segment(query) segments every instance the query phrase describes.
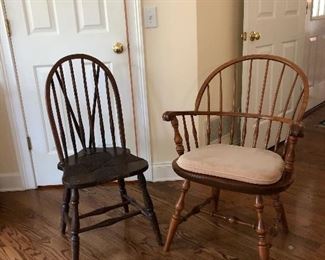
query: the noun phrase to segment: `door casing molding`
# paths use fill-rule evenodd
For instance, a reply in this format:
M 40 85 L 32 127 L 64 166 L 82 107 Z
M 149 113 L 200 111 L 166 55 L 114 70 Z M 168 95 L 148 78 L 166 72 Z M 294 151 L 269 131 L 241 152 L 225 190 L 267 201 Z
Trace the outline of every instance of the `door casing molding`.
M 149 119 L 146 77 L 145 58 L 143 32 L 142 11 L 141 0 L 127 1 L 125 1 L 128 36 L 129 43 L 130 63 L 131 79 L 133 91 L 134 113 L 136 132 L 136 138 L 138 155 L 146 159 L 149 163 L 149 167 L 146 173 L 146 179 L 153 182 L 153 177 L 151 153 L 150 132 L 150 126 Z
M 17 158 L 19 174 L 21 179 L 19 186 L 16 185 L 13 189 L 18 190 L 33 189 L 37 187 L 32 160 L 32 156 L 28 148 L 27 140 L 28 132 L 26 124 L 22 102 L 22 98 L 19 87 L 18 76 L 16 69 L 12 44 L 10 39 L 7 34 L 6 23 L 6 16 L 4 0 L 0 0 L 0 83 L 5 92 L 6 106 L 10 124 L 11 133 L 13 137 L 14 147 Z M 148 180 L 152 181 L 149 120 L 147 100 L 145 65 L 143 36 L 142 25 L 141 0 L 136 0 L 132 1 L 125 1 L 127 29 L 129 44 L 130 68 L 133 93 L 134 110 L 134 114 L 136 129 L 136 139 L 138 155 L 148 160 L 150 166 L 146 174 Z
M 18 86 L 18 80 L 15 67 L 12 49 L 12 45 L 10 39 L 7 34 L 6 23 L 6 15 L 3 0 L 1 0 L 0 11 L 0 64 L 2 73 L 2 77 L 0 77 L 0 82 L 5 92 L 5 99 L 11 132 L 13 138 L 14 148 L 17 157 L 18 169 L 21 180 L 21 188 L 15 187 L 17 189 L 29 189 L 36 188 L 36 183 L 30 150 L 28 150 L 27 139 L 28 134 L 23 113 L 23 110 L 20 90 Z

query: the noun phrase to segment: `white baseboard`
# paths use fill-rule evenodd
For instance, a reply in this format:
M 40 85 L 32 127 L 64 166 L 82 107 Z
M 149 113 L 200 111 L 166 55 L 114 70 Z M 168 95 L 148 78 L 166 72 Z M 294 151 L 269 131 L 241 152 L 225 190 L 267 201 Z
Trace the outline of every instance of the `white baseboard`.
M 153 182 L 170 181 L 183 180 L 183 178 L 177 175 L 173 170 L 171 164 L 171 162 L 163 162 L 159 163 L 154 163 L 152 168 L 153 170 Z
M 11 191 L 18 191 L 25 190 L 25 189 L 22 182 L 21 177 L 18 172 L 14 172 L 10 173 L 0 173 L 0 192 Z
M 161 163 L 154 163 L 152 168 L 153 170 L 153 182 L 172 181 L 181 180 L 184 178 L 182 178 L 175 173 L 172 169 L 171 164 L 170 162 L 163 162 Z M 22 182 L 21 177 L 18 172 L 13 172 L 9 173 L 0 173 L 0 192 L 13 191 L 20 191 L 25 190 L 24 186 Z M 127 179 L 129 181 L 133 181 L 137 179 L 133 177 L 132 177 Z

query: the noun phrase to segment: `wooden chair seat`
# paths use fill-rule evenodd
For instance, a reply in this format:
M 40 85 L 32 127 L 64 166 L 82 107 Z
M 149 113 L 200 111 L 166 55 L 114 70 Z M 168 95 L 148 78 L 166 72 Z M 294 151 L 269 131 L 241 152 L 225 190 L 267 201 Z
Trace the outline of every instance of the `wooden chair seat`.
M 257 194 L 268 195 L 278 193 L 283 191 L 287 189 L 291 185 L 294 180 L 290 175 L 283 175 L 281 179 L 277 182 L 273 184 L 265 185 L 255 184 L 223 178 L 199 173 L 186 170 L 182 169 L 177 163 L 177 159 L 175 159 L 172 164 L 173 170 L 180 176 L 186 179 L 205 185 L 216 188 L 245 193 L 250 194 Z
M 112 148 L 105 148 L 107 149 L 98 148 L 90 152 L 80 151 L 77 156 L 71 156 L 64 160 L 64 164 L 60 163 L 58 167 L 59 169 L 64 171 L 63 178 L 63 183 L 66 187 L 73 188 L 83 188 L 97 185 L 108 182 L 117 180 L 121 178 L 125 178 L 136 175 L 143 172 L 148 169 L 148 165 L 147 161 L 130 153 L 129 149 L 117 148 L 116 149 Z

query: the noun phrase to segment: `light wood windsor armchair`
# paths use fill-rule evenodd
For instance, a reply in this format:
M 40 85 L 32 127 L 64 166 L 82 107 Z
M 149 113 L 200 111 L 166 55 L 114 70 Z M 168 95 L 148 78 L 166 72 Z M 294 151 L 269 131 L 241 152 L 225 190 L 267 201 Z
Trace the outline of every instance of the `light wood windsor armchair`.
M 168 111 L 163 114 L 163 120 L 170 121 L 174 130 L 174 140 L 179 157 L 173 161 L 172 166 L 174 171 L 185 180 L 170 223 L 164 250 L 169 250 L 178 225 L 186 220 L 191 216 L 200 212 L 203 207 L 211 203 L 214 205 L 212 215 L 232 223 L 243 224 L 253 228 L 258 236 L 258 246 L 259 258 L 263 260 L 269 259 L 270 242 L 267 237 L 267 228 L 263 218 L 263 196 L 271 195 L 276 213 L 276 223 L 268 230 L 276 234 L 281 223 L 284 232 L 289 232 L 284 208 L 280 200 L 279 194 L 284 191 L 293 183 L 295 148 L 298 137 L 302 137 L 302 130 L 301 121 L 308 102 L 308 81 L 303 71 L 295 64 L 284 58 L 271 55 L 248 55 L 230 61 L 220 66 L 211 73 L 204 82 L 198 93 L 193 111 Z M 218 212 L 218 202 L 221 189 L 256 195 L 255 206 L 257 214 L 257 223 L 251 224 L 232 216 L 224 216 Z M 200 183 L 211 187 L 211 196 L 202 203 L 196 206 L 185 215 L 180 215 L 184 209 L 185 197 L 190 188 L 190 182 Z M 225 98 L 226 94 L 232 99 L 232 103 L 225 108 Z M 247 85 L 246 92 L 240 93 L 241 87 Z M 216 98 L 220 102 L 213 107 L 212 103 Z M 203 138 L 205 142 L 200 141 L 200 132 L 204 132 Z M 241 70 L 246 71 L 242 77 Z M 225 126 L 228 119 L 228 130 Z M 228 95 L 230 87 L 232 95 Z M 260 101 L 254 103 L 253 98 Z M 282 146 L 282 140 L 286 140 Z
M 63 171 L 63 178 L 64 190 L 61 220 L 61 233 L 65 234 L 67 225 L 71 226 L 72 258 L 75 260 L 79 259 L 79 234 L 84 232 L 114 224 L 122 220 L 141 214 L 150 220 L 158 243 L 162 244 L 161 235 L 151 199 L 146 187 L 146 181 L 143 173 L 148 169 L 148 161 L 131 154 L 126 145 L 125 131 L 120 97 L 116 82 L 110 70 L 99 60 L 91 56 L 83 54 L 75 54 L 61 58 L 50 70 L 46 83 L 46 100 L 49 119 L 59 159 L 58 168 Z M 113 181 L 118 181 L 121 199 L 121 203 L 96 209 L 87 213 L 79 214 L 79 189 L 91 187 Z M 127 194 L 124 178 L 136 175 L 143 194 L 144 207 Z M 120 216 L 111 218 L 89 226 L 80 227 L 80 220 L 105 213 L 118 208 L 124 208 L 124 214 Z M 73 210 L 69 217 L 69 207 Z M 129 205 L 133 206 L 133 210 L 129 210 Z

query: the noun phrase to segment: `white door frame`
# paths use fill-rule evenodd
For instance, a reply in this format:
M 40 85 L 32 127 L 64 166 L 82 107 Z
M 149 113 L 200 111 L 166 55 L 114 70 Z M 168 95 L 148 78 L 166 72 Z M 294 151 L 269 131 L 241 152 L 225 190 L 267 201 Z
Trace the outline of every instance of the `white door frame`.
M 15 189 L 33 189 L 37 187 L 34 172 L 31 153 L 28 149 L 27 139 L 28 133 L 22 103 L 22 98 L 19 87 L 18 77 L 15 65 L 12 44 L 10 39 L 7 34 L 6 23 L 6 15 L 4 7 L 4 1 L 0 0 L 0 84 L 4 86 L 7 111 L 10 123 L 10 127 L 13 138 L 15 151 L 17 156 L 18 168 L 21 179 L 21 188 L 15 186 Z M 149 118 L 148 114 L 147 97 L 145 66 L 144 49 L 142 23 L 142 17 L 141 0 L 124 0 L 126 9 L 125 12 L 126 16 L 130 64 L 130 69 L 133 94 L 135 126 L 137 149 L 137 154 L 146 159 L 149 163 L 149 169 L 146 174 L 148 180 L 152 180 L 150 141 Z M 1 78 L 1 70 L 3 76 Z

